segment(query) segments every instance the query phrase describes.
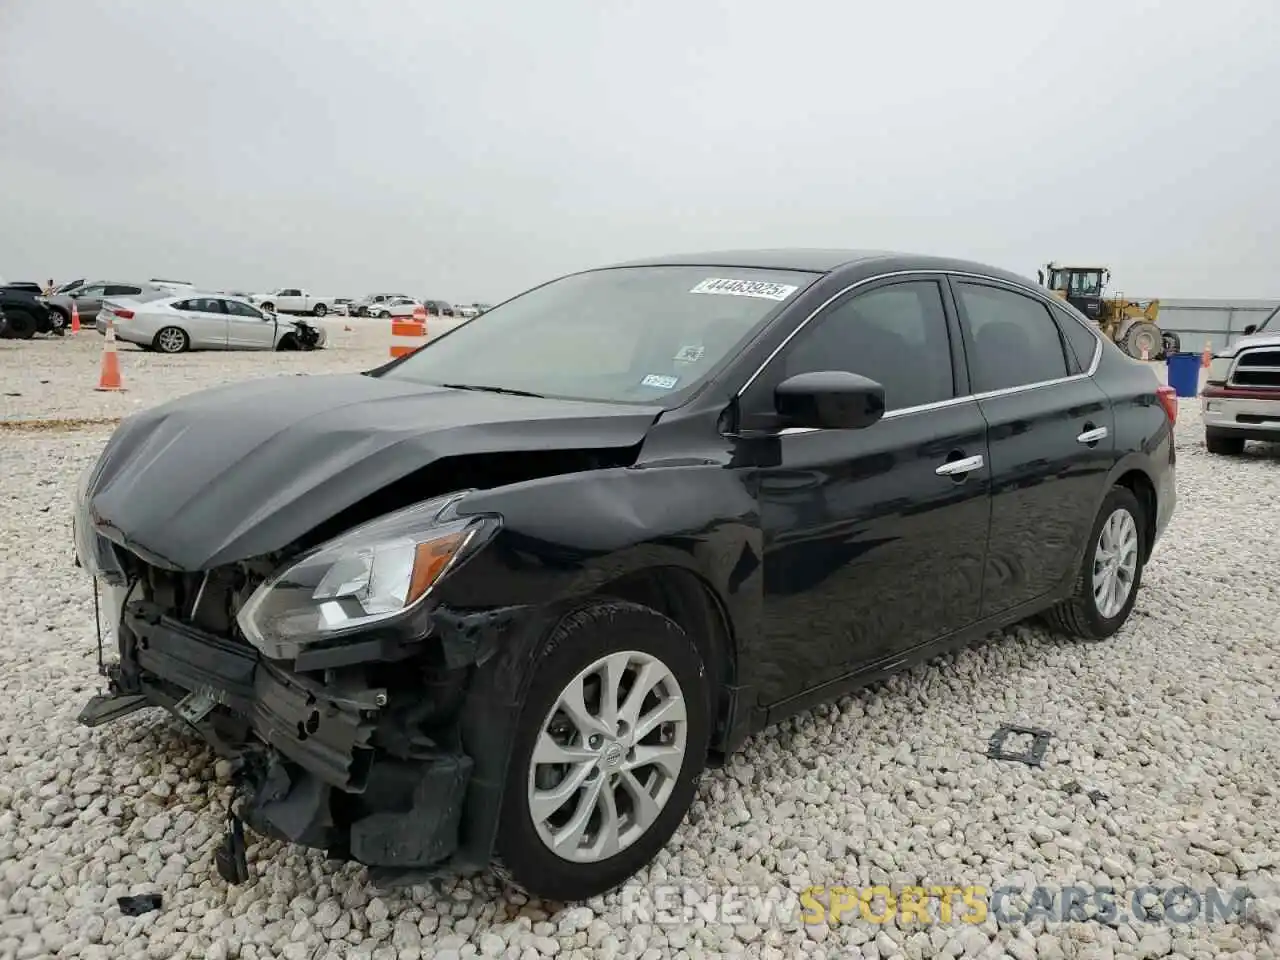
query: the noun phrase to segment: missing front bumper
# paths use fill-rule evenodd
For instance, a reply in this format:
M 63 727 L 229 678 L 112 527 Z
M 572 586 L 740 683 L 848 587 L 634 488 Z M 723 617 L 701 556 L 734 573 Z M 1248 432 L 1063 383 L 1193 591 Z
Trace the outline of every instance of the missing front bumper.
M 242 819 L 259 834 L 326 850 L 334 857 L 394 869 L 431 869 L 448 860 L 457 849 L 459 825 L 473 764 L 460 750 L 437 749 L 418 736 L 413 752 L 394 757 L 378 741 L 405 742 L 405 730 L 389 729 L 388 691 L 329 675 L 324 683 L 286 670 L 260 656 L 256 649 L 184 624 L 143 600 L 127 603 L 120 619 L 121 656 L 127 661 L 135 689 L 115 689 L 110 696 L 93 698 L 82 712 L 81 721 L 92 727 L 147 705 L 162 706 L 200 733 L 220 754 L 233 759 Z M 193 693 L 217 705 L 208 715 L 185 716 L 179 705 Z

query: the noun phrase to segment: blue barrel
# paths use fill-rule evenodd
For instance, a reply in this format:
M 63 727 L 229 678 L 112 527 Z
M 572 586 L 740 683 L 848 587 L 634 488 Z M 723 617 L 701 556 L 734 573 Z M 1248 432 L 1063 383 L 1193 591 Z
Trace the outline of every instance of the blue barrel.
M 1169 385 L 1174 388 L 1177 397 L 1195 397 L 1198 393 L 1200 374 L 1202 367 L 1202 358 L 1199 354 L 1184 352 L 1169 354 L 1166 359 Z

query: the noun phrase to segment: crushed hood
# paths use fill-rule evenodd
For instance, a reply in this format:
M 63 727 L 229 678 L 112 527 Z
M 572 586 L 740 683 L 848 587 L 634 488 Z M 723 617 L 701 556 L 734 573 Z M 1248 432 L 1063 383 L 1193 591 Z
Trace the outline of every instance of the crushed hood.
M 368 495 L 442 458 L 477 453 L 628 447 L 640 443 L 661 408 L 533 398 L 441 388 L 356 374 L 260 379 L 205 390 L 131 416 L 120 425 L 105 448 L 87 490 L 90 516 L 102 535 L 150 560 L 176 569 L 196 571 L 277 551 Z

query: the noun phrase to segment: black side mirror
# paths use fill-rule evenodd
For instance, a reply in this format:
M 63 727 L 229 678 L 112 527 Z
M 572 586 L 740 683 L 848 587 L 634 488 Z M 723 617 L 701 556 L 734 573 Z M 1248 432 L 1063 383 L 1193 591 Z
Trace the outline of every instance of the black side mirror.
M 876 423 L 885 413 L 885 394 L 883 385 L 861 375 L 843 371 L 816 371 L 795 375 L 783 381 L 775 388 L 775 409 L 789 427 L 837 429 L 861 429 Z
M 1244 327 L 1243 332 L 1244 335 L 1250 335 L 1256 332 L 1257 328 L 1257 324 L 1249 324 Z

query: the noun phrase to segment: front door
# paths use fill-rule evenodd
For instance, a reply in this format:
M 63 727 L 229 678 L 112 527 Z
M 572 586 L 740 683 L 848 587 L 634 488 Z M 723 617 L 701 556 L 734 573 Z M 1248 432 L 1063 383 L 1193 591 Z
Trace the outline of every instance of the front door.
M 991 616 L 1042 596 L 1071 576 L 1115 458 L 1114 424 L 1110 400 L 1087 373 L 1093 355 L 1078 357 L 1072 341 L 1097 346 L 1093 334 L 1078 329 L 1070 341 L 1046 303 L 1034 297 L 994 283 L 952 281 L 966 340 L 972 385 L 989 426 L 990 465 L 993 479 L 991 531 L 982 615 Z M 1077 323 L 1067 316 L 1061 322 Z
M 819 684 L 862 669 L 896 662 L 910 649 L 971 624 L 979 615 L 990 510 L 985 421 L 976 401 L 963 399 L 958 327 L 946 304 L 940 278 L 885 283 L 853 291 L 815 317 L 771 363 L 743 397 L 744 420 L 771 407 L 773 388 L 785 378 L 805 371 L 844 370 L 866 375 L 886 387 L 886 416 L 863 430 L 790 430 L 772 438 L 741 437 L 739 444 L 773 445 L 774 464 L 750 467 L 759 502 L 764 545 L 763 645 L 774 662 L 775 685 L 763 693 L 775 702 Z M 744 462 L 769 462 L 744 447 Z
M 232 349 L 257 349 L 270 350 L 274 348 L 277 329 L 277 322 L 275 318 L 247 304 L 231 300 L 225 300 L 221 302 L 227 314 L 227 348 Z

